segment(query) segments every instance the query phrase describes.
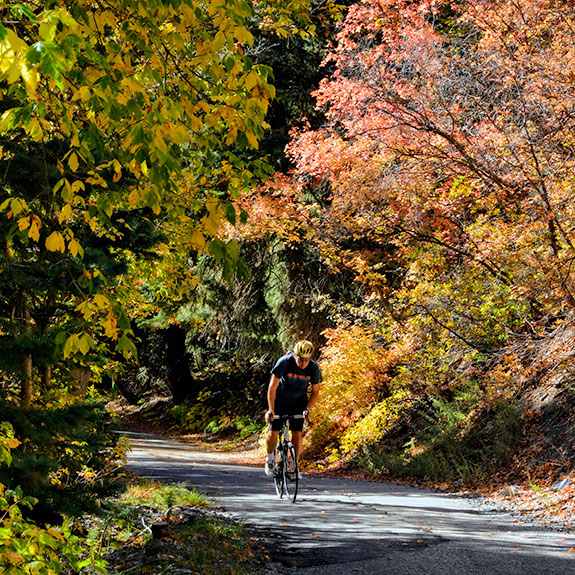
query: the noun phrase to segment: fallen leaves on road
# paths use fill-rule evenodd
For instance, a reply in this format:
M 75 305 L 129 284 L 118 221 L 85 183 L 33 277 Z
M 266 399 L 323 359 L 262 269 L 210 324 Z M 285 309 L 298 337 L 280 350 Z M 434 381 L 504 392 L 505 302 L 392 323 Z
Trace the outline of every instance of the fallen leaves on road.
M 486 498 L 487 505 L 505 511 L 510 512 L 525 520 L 537 521 L 544 524 L 569 530 L 575 529 L 575 472 L 569 478 L 570 484 L 562 489 L 556 490 L 534 486 L 524 487 L 522 492 L 512 495 L 507 495 L 501 492 Z

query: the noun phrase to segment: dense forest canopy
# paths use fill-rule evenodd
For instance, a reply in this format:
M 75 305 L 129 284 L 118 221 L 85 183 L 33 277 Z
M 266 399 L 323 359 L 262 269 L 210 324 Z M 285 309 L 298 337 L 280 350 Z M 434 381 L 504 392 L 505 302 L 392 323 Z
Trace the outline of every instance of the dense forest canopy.
M 48 386 L 51 366 L 69 359 L 66 369 L 89 370 L 97 378 L 111 359 L 133 356 L 136 351 L 132 320 L 151 317 L 166 300 L 186 301 L 196 284 L 193 260 L 207 253 L 221 268 L 226 278 L 243 269 L 239 262 L 237 242 L 219 239 L 218 230 L 223 221 L 234 223 L 246 214 L 237 213 L 232 200 L 255 179 L 270 171 L 255 152 L 267 126 L 265 117 L 275 92 L 270 67 L 255 60 L 260 47 L 254 43 L 254 34 L 285 40 L 293 35 L 305 41 L 313 30 L 308 3 L 243 2 L 145 1 L 117 1 L 107 3 L 63 1 L 11 3 L 0 8 L 0 79 L 2 86 L 0 113 L 2 184 L 2 297 L 2 345 L 6 345 L 4 370 L 22 381 L 22 404 L 32 403 L 34 370 L 39 367 Z
M 321 413 L 312 437 L 321 454 L 328 446 L 334 462 L 347 453 L 360 454 L 366 464 L 385 470 L 409 468 L 420 475 L 474 474 L 468 460 L 479 462 L 495 452 L 500 462 L 510 455 L 503 444 L 520 440 L 521 430 L 540 420 L 526 394 L 539 383 L 552 387 L 551 397 L 571 402 L 574 222 L 572 139 L 575 109 L 573 8 L 569 3 L 541 1 L 465 1 L 457 2 L 382 0 L 352 4 L 323 65 L 331 69 L 314 95 L 326 119 L 324 125 L 297 128 L 286 150 L 296 167 L 249 195 L 244 204 L 251 216 L 244 229 L 249 237 L 275 237 L 312 255 L 323 278 L 305 289 L 313 314 L 323 314 L 327 342 L 322 351 L 327 378 L 322 400 L 330 413 Z

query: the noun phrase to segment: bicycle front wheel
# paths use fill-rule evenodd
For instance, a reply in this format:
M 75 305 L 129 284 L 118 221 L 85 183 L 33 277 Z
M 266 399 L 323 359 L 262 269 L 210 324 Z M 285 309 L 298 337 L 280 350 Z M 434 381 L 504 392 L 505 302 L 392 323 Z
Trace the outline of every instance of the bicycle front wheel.
M 280 456 L 280 451 L 276 449 L 275 458 L 275 464 L 273 477 L 275 489 L 278 497 L 282 498 L 284 491 L 284 458 Z
M 299 477 L 297 460 L 294 447 L 291 443 L 288 443 L 284 456 L 283 475 L 283 487 L 287 496 L 291 502 L 295 502 L 298 491 Z

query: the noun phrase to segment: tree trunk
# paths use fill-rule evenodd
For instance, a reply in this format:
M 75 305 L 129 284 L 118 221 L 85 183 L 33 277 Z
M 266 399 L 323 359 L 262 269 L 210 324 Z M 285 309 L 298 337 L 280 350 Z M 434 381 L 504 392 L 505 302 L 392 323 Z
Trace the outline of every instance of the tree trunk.
M 23 377 L 21 389 L 21 406 L 26 408 L 31 407 L 33 391 L 33 368 L 32 355 L 30 354 L 25 356 L 23 363 Z
M 33 361 L 31 353 L 27 353 L 24 357 L 23 362 L 23 376 L 21 392 L 21 406 L 27 408 L 31 406 L 33 393 Z M 25 293 L 22 294 L 23 310 L 22 317 L 26 332 L 30 331 L 31 316 L 26 304 L 27 299 Z
M 179 403 L 184 401 L 189 397 L 193 395 L 194 390 L 194 379 L 190 371 L 189 364 L 189 358 L 185 343 L 186 337 L 186 331 L 180 328 L 172 326 L 165 331 L 165 337 L 167 354 L 168 370 L 168 384 L 170 388 L 174 402 Z
M 40 367 L 42 386 L 43 391 L 47 391 L 49 388 L 51 380 L 51 366 L 46 364 L 45 364 Z
M 74 366 L 70 371 L 70 373 L 77 382 L 77 387 L 73 394 L 83 398 L 81 399 L 85 398 L 86 392 L 90 383 L 91 378 L 91 374 L 90 370 L 84 367 L 78 366 Z

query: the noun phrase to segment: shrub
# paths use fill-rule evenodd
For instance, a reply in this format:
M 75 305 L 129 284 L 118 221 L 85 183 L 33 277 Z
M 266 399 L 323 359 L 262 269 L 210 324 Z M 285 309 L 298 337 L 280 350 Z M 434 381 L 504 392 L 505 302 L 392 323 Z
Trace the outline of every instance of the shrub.
M 434 482 L 449 481 L 461 481 L 469 485 L 491 477 L 509 462 L 520 436 L 524 411 L 520 403 L 515 400 L 505 399 L 490 408 L 471 410 L 466 403 L 456 399 L 452 401 L 432 401 L 426 416 L 411 422 L 411 435 L 402 446 L 395 446 L 390 443 L 383 443 L 364 448 L 357 456 L 358 463 L 371 471 L 394 477 L 411 477 L 415 479 Z
M 0 462 L 0 481 L 10 488 L 21 486 L 24 492 L 38 500 L 32 509 L 25 511 L 29 517 L 44 522 L 57 522 L 64 516 L 76 516 L 88 511 L 97 511 L 100 497 L 114 491 L 118 483 L 116 473 L 126 448 L 114 431 L 112 419 L 100 404 L 77 404 L 54 409 L 23 409 L 10 403 L 0 403 L 0 421 L 9 421 L 21 443 L 13 450 L 11 466 Z
M 36 500 L 23 492 L 21 488 L 8 489 L 0 482 L 0 571 L 5 575 L 22 575 L 27 574 L 58 575 L 66 568 L 76 573 L 90 565 L 92 572 L 106 573 L 105 561 L 95 556 L 81 538 L 72 534 L 67 521 L 59 527 L 52 526 L 44 528 L 25 518 L 23 512 L 24 508 L 33 508 Z M 9 467 L 12 461 L 12 450 L 19 446 L 20 442 L 15 439 L 12 426 L 5 422 L 0 424 L 0 464 Z
M 322 360 L 321 365 L 324 378 L 318 407 L 313 414 L 313 425 L 310 436 L 310 450 L 316 453 L 334 442 L 338 443 L 335 452 L 350 452 L 363 443 L 377 441 L 385 428 L 383 413 L 385 407 L 401 396 L 401 392 L 390 387 L 391 381 L 390 374 L 401 353 L 401 347 L 389 345 L 386 339 L 361 326 L 344 324 L 334 329 L 326 330 L 327 342 L 322 349 Z M 361 424 L 365 417 L 366 426 Z M 381 417 L 375 416 L 378 410 Z

